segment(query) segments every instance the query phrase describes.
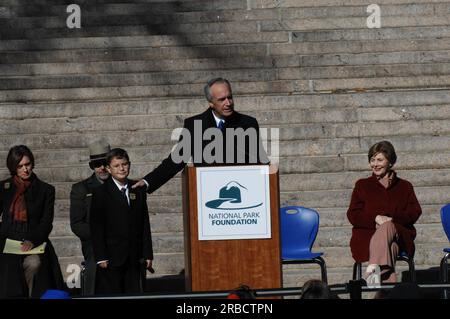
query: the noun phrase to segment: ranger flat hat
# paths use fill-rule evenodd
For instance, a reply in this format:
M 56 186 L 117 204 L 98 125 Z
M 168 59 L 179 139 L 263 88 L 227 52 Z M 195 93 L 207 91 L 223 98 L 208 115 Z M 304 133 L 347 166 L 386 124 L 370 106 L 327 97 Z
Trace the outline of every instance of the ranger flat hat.
M 107 142 L 103 141 L 97 141 L 92 143 L 89 145 L 90 161 L 90 163 L 89 161 L 90 167 L 93 162 L 102 161 L 106 160 L 107 155 L 110 150 L 110 146 Z

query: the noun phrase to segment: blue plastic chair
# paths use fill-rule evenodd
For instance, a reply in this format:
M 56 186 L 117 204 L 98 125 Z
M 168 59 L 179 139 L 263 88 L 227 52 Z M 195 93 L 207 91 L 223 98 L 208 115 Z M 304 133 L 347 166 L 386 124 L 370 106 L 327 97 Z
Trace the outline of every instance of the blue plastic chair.
M 441 213 L 441 222 L 447 237 L 450 242 L 450 204 L 447 204 L 441 208 L 440 215 Z M 444 283 L 448 283 L 448 259 L 450 255 L 450 248 L 444 248 L 443 251 L 445 254 L 440 263 L 440 269 L 441 281 Z M 448 299 L 448 293 L 446 289 L 444 289 L 444 299 Z
M 281 237 L 282 259 L 282 264 L 301 264 L 314 263 L 318 264 L 321 268 L 322 281 L 327 283 L 327 277 L 326 264 L 323 258 L 322 259 L 323 252 L 312 252 L 311 250 L 317 235 L 319 224 L 319 214 L 314 210 L 299 206 L 288 206 L 280 208 L 281 222 Z
M 57 290 L 51 289 L 49 290 L 47 290 L 41 297 L 41 299 L 71 299 L 69 293 L 65 291 L 61 290 Z

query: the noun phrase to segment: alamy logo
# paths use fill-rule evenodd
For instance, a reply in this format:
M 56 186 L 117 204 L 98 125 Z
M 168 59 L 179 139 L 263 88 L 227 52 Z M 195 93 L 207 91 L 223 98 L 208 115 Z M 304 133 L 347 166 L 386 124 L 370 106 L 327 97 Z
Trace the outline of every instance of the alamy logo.
M 79 265 L 75 264 L 69 264 L 66 269 L 66 272 L 69 273 L 66 280 L 66 284 L 69 289 L 76 288 L 80 288 L 81 286 L 80 278 L 81 276 L 81 268 Z
M 224 186 L 219 190 L 219 198 L 211 200 L 205 203 L 206 207 L 214 209 L 227 210 L 237 210 L 253 208 L 261 206 L 263 202 L 250 202 L 246 200 L 247 196 L 245 196 L 249 190 L 246 187 L 235 181 L 230 181 Z
M 367 13 L 370 13 L 370 15 L 367 19 L 367 27 L 370 28 L 381 28 L 381 9 L 379 5 L 375 4 L 372 4 L 367 7 Z
M 77 28 L 81 28 L 81 10 L 79 5 L 75 4 L 71 4 L 67 6 L 66 11 L 66 12 L 71 14 L 66 18 L 66 24 L 69 29 Z
M 270 163 L 275 164 L 279 163 L 279 128 L 262 128 L 258 130 L 252 127 L 246 129 L 240 128 L 226 128 L 223 132 L 215 127 L 203 130 L 203 125 L 201 120 L 195 120 L 192 132 L 186 128 L 177 128 L 172 131 L 171 139 L 179 142 L 172 148 L 171 155 L 173 162 L 178 163 L 188 163 L 192 158 L 192 162 L 196 164 L 221 164 L 225 163 L 240 164 L 265 164 Z M 274 169 L 277 170 L 277 165 L 273 165 Z

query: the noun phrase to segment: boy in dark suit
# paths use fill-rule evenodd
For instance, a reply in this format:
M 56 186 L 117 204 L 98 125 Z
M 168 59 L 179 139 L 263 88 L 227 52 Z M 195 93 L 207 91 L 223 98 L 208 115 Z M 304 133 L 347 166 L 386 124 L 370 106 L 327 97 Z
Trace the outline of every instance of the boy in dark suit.
M 123 293 L 137 293 L 143 291 L 141 276 L 141 261 L 145 261 L 147 269 L 151 269 L 153 257 L 151 234 L 145 189 L 141 188 L 131 189 L 132 182 L 128 178 L 130 170 L 130 160 L 126 151 L 117 147 L 109 152 L 106 159 L 107 169 L 111 176 L 99 187 L 94 191 L 92 199 L 90 220 L 91 236 L 95 259 L 97 263 L 96 294 Z

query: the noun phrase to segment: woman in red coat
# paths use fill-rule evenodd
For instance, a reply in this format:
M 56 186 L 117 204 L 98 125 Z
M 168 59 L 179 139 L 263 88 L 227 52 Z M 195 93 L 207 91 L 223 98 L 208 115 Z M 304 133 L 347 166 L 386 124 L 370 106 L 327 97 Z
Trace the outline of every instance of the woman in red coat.
M 415 195 L 413 187 L 410 182 L 397 177 L 395 172 L 392 168 L 397 158 L 393 145 L 387 141 L 381 141 L 371 147 L 368 154 L 369 163 L 372 170 L 372 176 L 367 178 L 358 180 L 355 185 L 347 215 L 350 222 L 353 226 L 350 244 L 353 257 L 356 262 L 369 262 L 364 278 L 374 273 L 379 266 L 381 270 L 381 282 L 396 282 L 395 265 L 396 257 L 400 251 L 404 251 L 413 257 L 415 248 L 414 241 L 416 234 L 414 224 L 422 213 L 421 208 Z

